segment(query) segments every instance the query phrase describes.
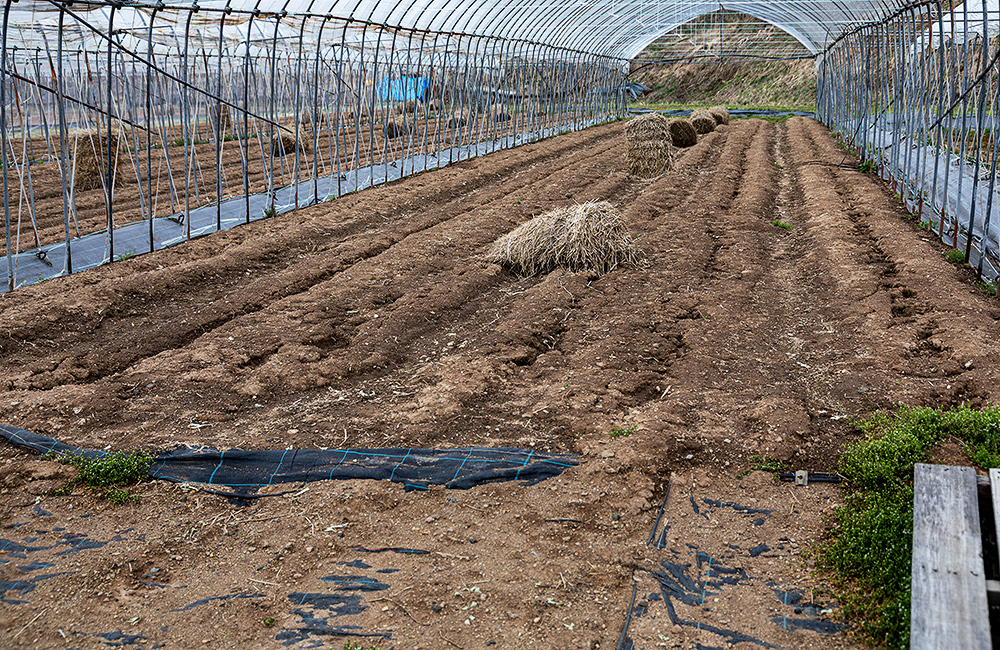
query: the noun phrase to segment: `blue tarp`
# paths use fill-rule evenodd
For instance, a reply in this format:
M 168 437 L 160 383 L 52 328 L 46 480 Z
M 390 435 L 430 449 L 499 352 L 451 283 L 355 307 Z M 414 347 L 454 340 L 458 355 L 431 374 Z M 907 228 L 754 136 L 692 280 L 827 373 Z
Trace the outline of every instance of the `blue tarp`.
M 432 82 L 429 77 L 403 77 L 390 80 L 386 78 L 381 79 L 377 85 L 377 91 L 379 98 L 392 101 L 404 101 L 414 99 L 425 101 L 425 92 Z

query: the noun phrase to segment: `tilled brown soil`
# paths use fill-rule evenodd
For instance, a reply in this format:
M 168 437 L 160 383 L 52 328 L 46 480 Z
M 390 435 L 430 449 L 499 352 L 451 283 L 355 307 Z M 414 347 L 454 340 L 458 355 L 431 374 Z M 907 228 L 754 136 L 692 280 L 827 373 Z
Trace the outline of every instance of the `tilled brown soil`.
M 163 139 L 154 133 L 149 140 L 154 147 L 147 152 L 145 134 L 128 134 L 128 142 L 123 142 L 117 179 L 112 194 L 114 224 L 119 225 L 146 219 L 151 209 L 155 217 L 166 217 L 215 202 L 219 195 L 226 199 L 243 196 L 244 182 L 252 192 L 264 193 L 269 190 L 268 177 L 273 178 L 272 189 L 313 178 L 313 166 L 320 177 L 344 175 L 353 170 L 418 155 L 422 152 L 439 152 L 467 141 L 501 139 L 525 131 L 586 118 L 571 111 L 555 115 L 522 115 L 500 122 L 480 117 L 452 126 L 449 114 L 433 113 L 416 121 L 409 115 L 410 132 L 394 138 L 386 138 L 385 123 L 362 123 L 357 130 L 353 123 L 338 130 L 335 138 L 325 124 L 318 133 L 307 127 L 300 131 L 303 149 L 286 151 L 283 156 L 272 146 L 274 131 L 270 125 L 254 124 L 249 137 L 241 141 L 207 141 L 215 135 L 204 131 L 206 124 L 199 125 L 196 143 L 185 150 L 183 132 L 175 127 L 167 138 L 168 148 L 163 150 Z M 12 248 L 19 252 L 63 242 L 66 237 L 65 223 L 69 219 L 70 236 L 84 235 L 107 228 L 107 197 L 104 180 L 96 178 L 74 190 L 71 211 L 64 214 L 62 175 L 57 161 L 14 167 L 9 180 L 12 217 Z M 18 141 L 11 146 L 58 158 L 58 136 L 50 143 L 40 136 L 28 142 Z M 68 139 L 68 169 L 72 172 L 77 148 L 94 147 L 87 139 L 73 146 L 74 137 Z M 6 243 L 0 240 L 0 254 L 6 254 Z M 293 130 L 296 126 L 288 119 L 281 121 Z M 392 119 L 402 121 L 402 116 L 396 115 Z
M 830 470 L 850 433 L 845 419 L 902 403 L 942 405 L 996 402 L 997 302 L 976 292 L 931 238 L 900 218 L 901 208 L 881 181 L 838 164 L 846 158 L 824 127 L 797 117 L 777 125 L 758 120 L 735 121 L 680 153 L 676 170 L 650 183 L 625 174 L 622 124 L 606 125 L 463 163 L 103 268 L 15 291 L 0 298 L 0 420 L 83 447 L 169 449 L 183 444 L 243 449 L 504 446 L 580 454 L 579 465 L 535 486 L 501 483 L 460 490 L 405 491 L 397 484 L 361 481 L 323 482 L 239 507 L 225 499 L 162 482 L 141 485 L 142 504 L 112 508 L 80 489 L 67 496 L 45 496 L 65 479 L 61 466 L 1 447 L 0 644 L 6 647 L 106 647 L 106 643 L 177 647 L 342 647 L 349 632 L 382 648 L 616 648 L 635 587 L 635 606 L 628 633 L 636 647 L 854 647 L 852 639 L 837 631 L 837 609 L 822 579 L 813 576 L 811 551 L 842 495 L 837 485 L 794 487 L 748 469 L 753 455 L 777 457 L 800 469 Z M 557 271 L 540 278 L 519 278 L 479 257 L 496 237 L 551 207 L 602 198 L 620 206 L 643 254 L 641 264 L 602 276 Z M 661 502 L 665 504 L 655 540 L 650 539 Z

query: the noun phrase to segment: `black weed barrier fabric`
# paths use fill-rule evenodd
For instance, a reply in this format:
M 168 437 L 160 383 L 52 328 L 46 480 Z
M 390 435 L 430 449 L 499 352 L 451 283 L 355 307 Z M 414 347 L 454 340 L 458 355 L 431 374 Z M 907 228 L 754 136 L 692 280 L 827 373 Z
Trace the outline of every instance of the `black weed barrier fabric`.
M 449 449 L 426 449 L 404 448 L 307 450 L 229 450 L 180 448 L 155 456 L 150 475 L 154 478 L 176 482 L 192 482 L 206 484 L 224 495 L 251 498 L 263 486 L 287 483 L 301 483 L 321 480 L 358 479 L 387 480 L 403 484 L 406 489 L 427 489 L 432 485 L 463 489 L 490 482 L 517 481 L 529 485 L 558 475 L 566 469 L 577 465 L 577 456 L 541 453 L 530 449 L 464 447 Z M 13 444 L 39 453 L 76 454 L 97 457 L 104 455 L 105 451 L 81 449 L 60 442 L 52 438 L 0 423 L 0 434 Z

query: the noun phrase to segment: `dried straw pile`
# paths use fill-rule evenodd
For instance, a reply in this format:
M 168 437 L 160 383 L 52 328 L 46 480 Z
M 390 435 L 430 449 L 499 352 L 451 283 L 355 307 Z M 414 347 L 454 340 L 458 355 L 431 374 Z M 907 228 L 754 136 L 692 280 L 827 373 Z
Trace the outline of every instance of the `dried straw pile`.
M 395 110 L 397 114 L 414 114 L 419 105 L 417 101 L 411 99 L 396 105 Z
M 718 125 L 729 125 L 730 117 L 728 110 L 723 106 L 715 106 L 708 109 L 708 111 L 713 117 Z
M 697 141 L 698 134 L 690 120 L 683 118 L 674 118 L 669 121 L 669 124 L 673 145 L 679 148 L 686 148 L 695 145 Z
M 386 137 L 392 139 L 410 133 L 411 129 L 409 122 L 405 119 L 402 118 L 397 120 L 389 120 L 384 125 L 384 129 Z
M 112 158 L 112 185 L 119 186 L 125 184 L 127 170 L 127 139 L 120 123 L 114 121 L 110 133 L 105 124 L 98 124 L 88 129 L 77 130 L 69 134 L 70 155 L 72 156 L 72 177 L 74 190 L 82 191 L 105 187 L 108 164 L 108 151 L 110 146 Z
M 218 108 L 218 119 L 219 133 L 224 136 L 230 128 L 232 123 L 230 110 L 230 106 L 226 104 L 222 104 Z M 213 133 L 210 137 L 214 137 Z
M 302 128 L 311 128 L 313 121 L 312 109 L 303 109 L 300 115 L 299 123 Z M 316 122 L 318 128 L 322 128 L 326 126 L 326 115 L 320 113 Z
M 633 240 L 619 211 L 609 203 L 602 201 L 556 209 L 530 220 L 497 240 L 486 255 L 488 261 L 507 266 L 524 275 L 533 275 L 550 272 L 557 267 L 566 267 L 573 271 L 590 270 L 604 274 L 623 264 L 634 263 L 636 258 Z
M 701 109 L 697 109 L 690 115 L 690 120 L 698 134 L 705 134 L 710 133 L 715 130 L 716 124 L 715 118 L 707 110 Z
M 311 144 L 308 138 L 304 134 L 300 128 L 296 133 L 292 133 L 283 129 L 279 129 L 275 133 L 272 140 L 272 155 L 282 156 L 293 153 L 298 149 L 301 153 L 308 153 L 311 148 Z
M 644 178 L 653 178 L 661 175 L 673 168 L 672 139 L 669 120 L 660 113 L 652 112 L 629 121 L 625 125 L 626 147 L 626 158 L 630 174 Z
M 369 121 L 370 113 L 365 108 L 361 108 L 357 113 L 352 109 L 343 110 L 341 114 L 341 119 L 345 125 L 353 125 L 355 122 L 356 117 L 359 124 L 364 125 Z
M 506 111 L 505 107 L 501 105 L 494 105 L 488 109 L 489 118 L 492 122 L 499 123 L 510 121 L 511 117 L 510 114 Z
M 456 110 L 449 119 L 447 125 L 450 128 L 459 128 L 465 126 L 469 119 L 469 113 L 468 108 L 464 110 Z

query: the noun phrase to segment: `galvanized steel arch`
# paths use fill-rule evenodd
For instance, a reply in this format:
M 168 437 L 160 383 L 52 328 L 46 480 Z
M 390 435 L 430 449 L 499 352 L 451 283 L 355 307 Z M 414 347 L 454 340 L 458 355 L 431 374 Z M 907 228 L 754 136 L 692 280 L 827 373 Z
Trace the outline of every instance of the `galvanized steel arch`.
M 848 0 L 749 0 L 688 2 L 679 0 L 577 0 L 569 3 L 550 0 L 502 0 L 495 2 L 480 0 L 285 0 L 280 5 L 265 6 L 258 0 L 192 0 L 188 2 L 119 2 L 115 0 L 78 0 L 73 6 L 88 13 L 119 7 L 119 19 L 132 8 L 142 13 L 153 11 L 165 12 L 190 10 L 200 12 L 221 11 L 258 16 L 313 16 L 434 33 L 492 37 L 538 44 L 629 60 L 659 36 L 693 19 L 722 9 L 748 14 L 790 33 L 815 55 L 842 33 L 861 24 L 875 22 L 907 3 L 903 2 Z M 62 0 L 24 0 L 10 7 L 11 26 L 29 26 L 64 5 Z M 107 16 L 93 22 L 98 25 L 107 24 Z M 143 26 L 144 18 L 140 15 L 135 27 Z

